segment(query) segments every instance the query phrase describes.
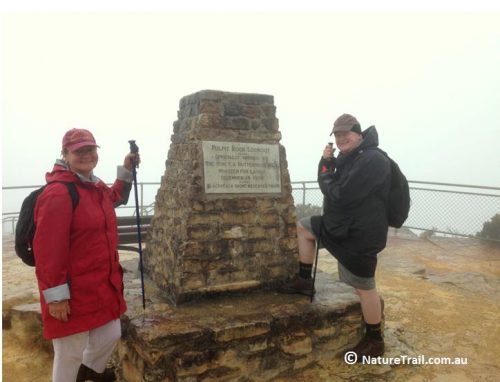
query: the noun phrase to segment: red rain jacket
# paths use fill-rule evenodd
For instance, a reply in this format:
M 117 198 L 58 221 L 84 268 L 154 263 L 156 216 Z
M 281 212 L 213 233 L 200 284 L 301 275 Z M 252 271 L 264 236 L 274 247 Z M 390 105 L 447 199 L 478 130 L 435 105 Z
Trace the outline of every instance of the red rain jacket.
M 96 328 L 118 317 L 127 310 L 123 294 L 123 271 L 120 265 L 117 248 L 118 238 L 114 206 L 121 203 L 127 183 L 117 179 L 111 189 L 101 181 L 95 183 L 82 181 L 73 173 L 61 166 L 56 165 L 51 173 L 47 173 L 46 178 L 47 182 L 61 181 L 74 183 L 79 194 L 79 203 L 73 211 L 71 198 L 66 186 L 61 183 L 50 183 L 38 198 L 35 208 L 35 217 L 36 230 L 33 246 L 36 264 L 36 275 L 40 292 L 44 337 L 50 339 L 62 337 Z M 70 287 L 70 314 L 67 322 L 57 320 L 49 315 L 48 307 L 42 292 L 47 289 L 57 287 L 66 284 Z

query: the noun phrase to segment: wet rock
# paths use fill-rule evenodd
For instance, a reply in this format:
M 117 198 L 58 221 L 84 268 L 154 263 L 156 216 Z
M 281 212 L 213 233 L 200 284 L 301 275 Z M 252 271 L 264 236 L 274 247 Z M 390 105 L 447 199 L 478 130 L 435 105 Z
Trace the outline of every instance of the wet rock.
M 123 338 L 120 342 L 119 351 L 120 378 L 124 381 L 135 380 L 141 374 L 144 381 L 169 380 L 229 380 L 262 381 L 296 372 L 309 367 L 322 358 L 331 356 L 359 339 L 362 323 L 360 307 L 357 297 L 352 289 L 333 279 L 330 275 L 319 271 L 317 275 L 317 294 L 312 304 L 308 297 L 297 295 L 285 295 L 269 291 L 257 291 L 247 294 L 220 296 L 175 307 L 165 304 L 159 309 L 157 303 L 143 311 L 132 309 L 123 320 Z M 161 294 L 158 288 L 154 293 Z
M 500 294 L 500 282 L 498 278 L 494 278 L 486 275 L 472 272 L 447 272 L 449 273 L 431 274 L 428 276 L 430 281 L 439 284 L 446 284 L 475 293 L 479 293 L 494 296 Z

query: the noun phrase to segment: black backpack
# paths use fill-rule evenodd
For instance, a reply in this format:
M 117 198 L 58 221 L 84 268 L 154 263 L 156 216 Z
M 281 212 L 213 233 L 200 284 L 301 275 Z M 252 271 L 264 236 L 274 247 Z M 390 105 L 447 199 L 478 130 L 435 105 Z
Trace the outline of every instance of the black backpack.
M 15 249 L 16 253 L 24 263 L 30 266 L 35 266 L 35 260 L 32 245 L 36 227 L 34 221 L 34 211 L 36 202 L 38 197 L 43 191 L 47 185 L 46 185 L 30 193 L 24 200 L 22 204 L 15 232 Z M 68 182 L 60 182 L 65 184 L 71 197 L 73 210 L 76 208 L 79 202 L 79 195 L 74 183 Z
M 411 201 L 408 182 L 405 176 L 400 169 L 397 163 L 388 156 L 383 150 L 376 148 L 387 157 L 390 163 L 391 175 L 391 181 L 387 206 L 388 210 L 388 225 L 395 228 L 400 228 L 408 217 Z

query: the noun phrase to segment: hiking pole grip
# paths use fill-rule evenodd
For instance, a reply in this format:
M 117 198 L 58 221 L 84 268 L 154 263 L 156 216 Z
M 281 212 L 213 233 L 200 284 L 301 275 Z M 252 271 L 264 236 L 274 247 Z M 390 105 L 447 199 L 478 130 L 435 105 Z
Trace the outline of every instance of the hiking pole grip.
M 133 161 L 132 171 L 134 188 L 136 213 L 137 234 L 138 238 L 139 254 L 139 263 L 141 278 L 142 299 L 143 309 L 145 309 L 145 301 L 144 280 L 143 263 L 142 248 L 142 244 L 140 223 L 139 202 L 138 198 L 137 177 L 137 173 L 136 169 L 137 165 L 137 161 L 135 158 Z M 137 145 L 134 140 L 129 140 L 130 152 L 134 154 L 138 154 L 139 150 Z
M 137 154 L 138 154 L 139 150 L 139 148 L 137 145 L 135 140 L 129 140 L 130 149 L 130 153 Z M 137 166 L 137 161 L 134 157 L 133 163 L 133 167 L 136 168 Z

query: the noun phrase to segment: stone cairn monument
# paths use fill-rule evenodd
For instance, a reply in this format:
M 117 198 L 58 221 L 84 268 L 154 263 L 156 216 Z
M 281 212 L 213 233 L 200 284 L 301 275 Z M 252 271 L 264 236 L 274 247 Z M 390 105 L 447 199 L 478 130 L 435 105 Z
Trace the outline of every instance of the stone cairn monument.
M 278 294 L 274 288 L 297 272 L 296 219 L 284 147 L 279 144 L 280 136 L 272 96 L 214 91 L 201 91 L 181 99 L 178 119 L 175 123 L 165 171 L 156 199 L 155 213 L 150 226 L 144 259 L 146 274 L 146 311 L 142 308 L 133 269 L 137 272 L 136 263 L 125 272 L 128 311 L 122 318 L 123 335 L 119 343 L 116 359 L 119 381 L 136 382 L 176 382 L 265 381 L 288 375 L 310 366 L 319 360 L 332 357 L 341 349 L 358 338 L 361 326 L 361 309 L 352 288 L 318 271 L 317 290 L 313 304 L 306 296 Z
M 272 288 L 291 276 L 297 269 L 296 219 L 285 150 L 279 143 L 281 137 L 272 96 L 214 91 L 201 91 L 181 99 L 178 119 L 175 123 L 164 176 L 156 198 L 155 210 L 144 260 L 145 270 L 161 289 L 165 290 L 170 300 L 177 304 L 202 296 L 261 288 Z

